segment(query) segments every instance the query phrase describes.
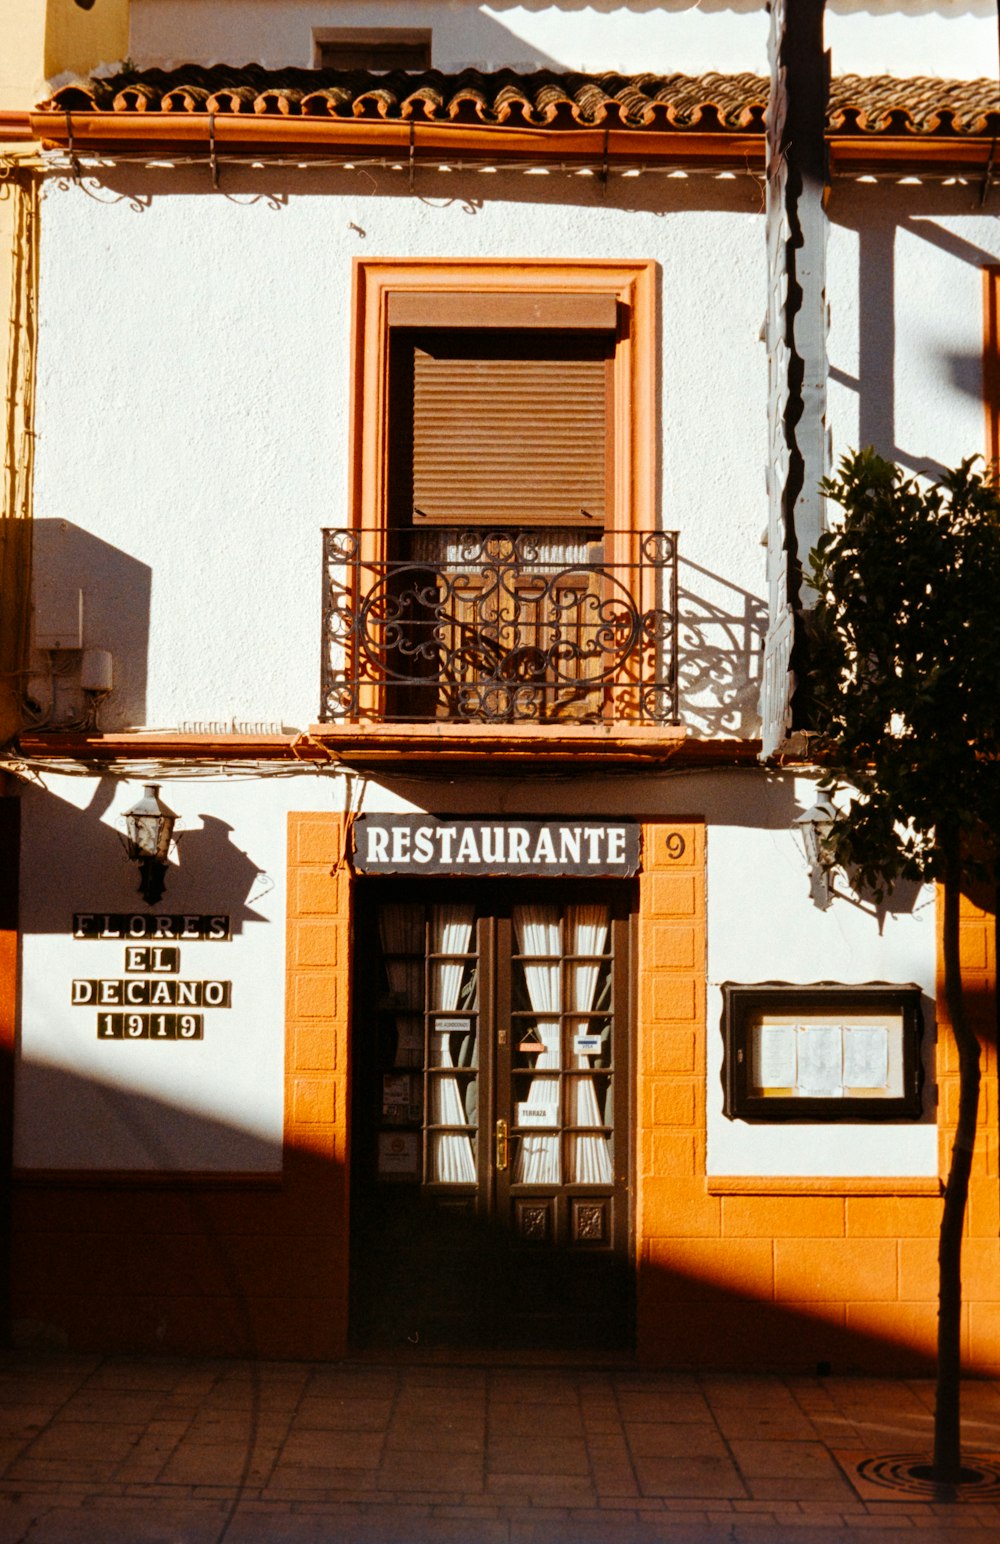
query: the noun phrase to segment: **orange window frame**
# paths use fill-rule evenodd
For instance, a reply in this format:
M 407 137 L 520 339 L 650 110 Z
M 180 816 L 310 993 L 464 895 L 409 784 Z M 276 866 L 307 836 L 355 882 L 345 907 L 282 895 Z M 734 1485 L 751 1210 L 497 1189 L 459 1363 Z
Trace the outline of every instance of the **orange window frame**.
M 570 294 L 611 295 L 617 302 L 618 326 L 613 371 L 613 527 L 618 531 L 652 530 L 655 524 L 655 463 L 653 430 L 656 393 L 655 368 L 655 266 L 654 262 L 542 261 L 498 263 L 486 260 L 354 260 L 351 366 L 352 374 L 349 489 L 350 527 L 367 538 L 388 529 L 389 302 L 391 294 L 442 294 L 474 300 L 489 295 L 554 296 Z M 365 556 L 377 560 L 381 552 L 365 545 Z M 618 561 L 632 560 L 632 552 L 616 554 Z
M 352 305 L 349 524 L 358 537 L 361 564 L 377 566 L 386 561 L 389 524 L 389 419 L 390 303 L 394 297 L 443 297 L 445 303 L 467 310 L 493 296 L 554 299 L 561 297 L 607 297 L 614 300 L 617 323 L 612 373 L 611 476 L 612 513 L 606 557 L 608 564 L 639 564 L 641 533 L 656 529 L 656 318 L 657 266 L 654 261 L 429 259 L 356 259 L 354 263 Z M 379 712 L 377 688 L 364 704 L 364 712 Z M 635 597 L 643 607 L 655 604 L 652 594 Z

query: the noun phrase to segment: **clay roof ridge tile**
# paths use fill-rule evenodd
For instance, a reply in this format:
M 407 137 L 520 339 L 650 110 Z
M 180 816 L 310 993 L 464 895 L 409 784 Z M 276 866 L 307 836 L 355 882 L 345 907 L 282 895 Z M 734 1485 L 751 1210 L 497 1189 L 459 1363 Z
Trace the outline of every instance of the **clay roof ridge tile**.
M 163 93 L 159 105 L 161 112 L 197 112 L 206 110 L 210 92 L 204 85 L 184 84 Z
M 254 113 L 262 115 L 294 116 L 300 114 L 301 92 L 293 87 L 288 86 L 272 87 L 258 93 L 253 104 Z
M 421 82 L 401 99 L 400 108 L 402 117 L 428 121 L 445 116 L 450 105 L 446 100 L 445 94 L 433 82 Z
M 108 88 L 107 81 L 78 79 L 68 82 L 54 92 L 38 106 L 41 111 L 100 111 L 112 106 L 113 94 Z
M 387 86 L 377 86 L 369 88 L 355 97 L 352 107 L 352 115 L 357 118 L 379 118 L 385 120 L 399 115 L 393 111 L 394 107 L 398 109 L 398 98 Z
M 256 88 L 249 84 L 236 85 L 228 84 L 217 87 L 206 103 L 207 111 L 218 114 L 253 112 L 257 94 Z
M 302 97 L 301 110 L 303 115 L 317 117 L 333 117 L 350 116 L 351 103 L 353 99 L 351 93 L 342 88 L 330 87 L 321 87 Z
M 136 113 L 160 110 L 162 96 L 154 87 L 135 81 L 125 86 L 113 96 L 112 105 L 113 112 L 131 112 Z

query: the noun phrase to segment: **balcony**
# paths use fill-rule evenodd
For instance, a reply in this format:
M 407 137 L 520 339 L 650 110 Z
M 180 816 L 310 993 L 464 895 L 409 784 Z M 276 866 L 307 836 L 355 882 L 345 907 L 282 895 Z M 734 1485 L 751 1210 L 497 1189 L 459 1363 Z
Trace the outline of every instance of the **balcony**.
M 677 533 L 552 529 L 488 530 L 441 527 L 396 533 L 333 529 L 324 531 L 323 667 L 320 736 L 331 745 L 349 744 L 375 755 L 377 747 L 476 755 L 500 748 L 532 754 L 623 748 L 673 748 L 684 733 L 679 726 L 677 670 Z

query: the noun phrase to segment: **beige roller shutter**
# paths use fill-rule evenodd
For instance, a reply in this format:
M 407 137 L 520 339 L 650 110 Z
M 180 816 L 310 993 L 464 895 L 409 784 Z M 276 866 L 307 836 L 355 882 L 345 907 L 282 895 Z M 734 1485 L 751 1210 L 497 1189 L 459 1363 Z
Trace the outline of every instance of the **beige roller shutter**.
M 565 334 L 547 358 L 544 344 L 527 351 L 531 357 L 501 357 L 515 350 L 494 347 L 482 358 L 468 342 L 460 349 L 414 344 L 412 352 L 412 503 L 414 524 L 476 525 L 610 523 L 609 499 L 612 336 L 568 342 Z

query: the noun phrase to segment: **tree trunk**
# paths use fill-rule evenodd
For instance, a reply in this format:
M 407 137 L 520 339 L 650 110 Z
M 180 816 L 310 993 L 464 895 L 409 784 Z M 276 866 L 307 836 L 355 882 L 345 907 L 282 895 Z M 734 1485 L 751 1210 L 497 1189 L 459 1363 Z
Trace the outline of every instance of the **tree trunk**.
M 961 1473 L 960 1408 L 962 1286 L 961 1281 L 961 1250 L 970 1174 L 976 1136 L 980 1081 L 980 1047 L 966 1017 L 962 985 L 959 940 L 959 915 L 961 878 L 960 839 L 956 830 L 941 834 L 944 901 L 943 940 L 945 998 L 959 1058 L 959 1106 L 939 1235 L 939 1300 L 933 1476 L 939 1484 L 958 1485 Z

